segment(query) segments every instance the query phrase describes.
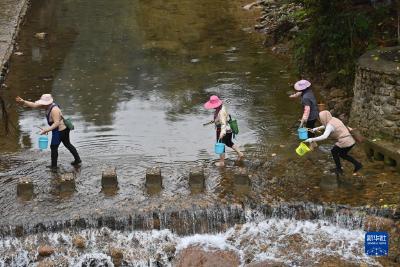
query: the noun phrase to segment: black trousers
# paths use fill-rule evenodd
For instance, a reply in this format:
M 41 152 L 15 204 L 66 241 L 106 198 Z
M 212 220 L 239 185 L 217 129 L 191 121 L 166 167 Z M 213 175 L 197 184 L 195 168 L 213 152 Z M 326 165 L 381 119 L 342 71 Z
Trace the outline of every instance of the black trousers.
M 306 127 L 310 129 L 316 128 L 315 127 L 316 119 L 314 120 L 310 120 L 306 122 Z M 309 131 L 308 134 L 308 138 L 312 138 L 315 137 L 315 133 L 313 133 Z
M 226 145 L 227 146 L 231 148 L 234 144 L 232 140 L 233 135 L 232 132 L 227 132 L 225 135 L 220 141 Z M 220 128 L 217 128 L 216 135 L 217 142 L 219 139 L 219 137 L 221 130 Z
M 332 149 L 331 151 L 336 167 L 336 169 L 341 171 L 342 169 L 340 158 L 342 158 L 350 162 L 356 167 L 361 165 L 361 163 L 354 159 L 352 156 L 348 155 L 349 151 L 354 147 L 354 145 L 345 148 L 341 148 L 335 145 Z
M 81 161 L 80 157 L 75 147 L 71 144 L 69 135 L 70 131 L 71 130 L 67 128 L 64 130 L 59 132 L 60 134 L 60 139 L 61 141 L 68 150 L 70 151 L 74 158 L 74 160 L 78 162 Z M 51 151 L 51 166 L 53 167 L 57 167 L 58 154 L 58 150 L 59 144 L 57 145 L 50 145 Z

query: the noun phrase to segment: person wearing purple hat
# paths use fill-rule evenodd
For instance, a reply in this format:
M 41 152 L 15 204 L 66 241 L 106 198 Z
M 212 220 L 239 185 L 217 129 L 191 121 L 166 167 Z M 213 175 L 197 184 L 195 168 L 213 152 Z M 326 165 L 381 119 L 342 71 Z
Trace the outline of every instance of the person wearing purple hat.
M 70 129 L 65 125 L 61 110 L 54 100 L 51 94 L 43 94 L 39 100 L 34 102 L 27 101 L 18 96 L 16 98 L 16 102 L 30 108 L 38 108 L 46 110 L 46 118 L 48 123 L 50 127 L 41 130 L 40 135 L 46 134 L 51 131 L 52 133 L 51 146 L 50 144 L 51 152 L 51 169 L 57 169 L 58 152 L 58 148 L 61 142 L 63 143 L 66 148 L 70 151 L 74 158 L 74 161 L 70 163 L 75 166 L 80 165 L 82 161 L 75 147 L 71 144 L 69 135 Z
M 211 123 L 215 123 L 217 142 L 218 140 L 234 150 L 238 156 L 238 160 L 242 159 L 244 155 L 234 143 L 233 144 L 232 138 L 233 134 L 228 122 L 229 120 L 229 115 L 227 111 L 225 106 L 218 96 L 212 95 L 209 100 L 209 101 L 204 104 L 205 109 L 215 109 L 214 115 L 214 119 Z M 218 166 L 222 167 L 226 164 L 224 163 L 225 157 L 224 153 L 220 155 L 220 161 L 215 164 Z
M 306 80 L 301 80 L 294 83 L 294 87 L 297 93 L 290 95 L 290 99 L 291 98 L 301 97 L 301 102 L 303 106 L 303 115 L 300 121 L 301 121 L 300 127 L 306 126 L 306 128 L 313 129 L 318 118 L 319 113 L 316 99 L 314 94 L 311 88 L 311 83 Z M 309 132 L 309 137 L 314 137 L 315 133 Z

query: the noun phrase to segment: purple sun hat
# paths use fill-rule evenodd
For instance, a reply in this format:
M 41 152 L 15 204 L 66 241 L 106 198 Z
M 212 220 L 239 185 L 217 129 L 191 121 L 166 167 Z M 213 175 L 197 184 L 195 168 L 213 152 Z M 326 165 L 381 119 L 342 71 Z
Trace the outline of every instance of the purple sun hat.
M 309 81 L 305 80 L 299 80 L 301 81 L 297 81 L 294 86 L 295 90 L 300 91 L 302 91 L 306 89 L 311 86 L 311 83 Z

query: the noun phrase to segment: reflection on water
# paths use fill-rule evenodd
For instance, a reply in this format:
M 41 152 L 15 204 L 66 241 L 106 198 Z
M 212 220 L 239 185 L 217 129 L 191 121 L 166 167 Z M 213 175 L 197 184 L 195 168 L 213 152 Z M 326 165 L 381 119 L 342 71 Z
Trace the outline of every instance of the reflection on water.
M 4 93 L 7 103 L 11 105 L 14 96 L 19 95 L 32 100 L 47 92 L 51 92 L 66 114 L 72 116 L 77 126 L 72 138 L 83 155 L 105 152 L 123 154 L 137 154 L 157 157 L 160 161 L 193 160 L 203 156 L 209 158 L 214 137 L 212 128 L 202 128 L 202 123 L 210 119 L 211 113 L 203 110 L 202 105 L 211 94 L 217 93 L 227 100 L 230 110 L 239 120 L 241 128 L 240 143 L 255 143 L 266 138 L 288 136 L 282 130 L 287 126 L 286 119 L 293 117 L 293 108 L 283 104 L 289 76 L 280 75 L 279 71 L 287 67 L 263 52 L 259 44 L 246 39 L 238 15 L 238 4 L 224 1 L 168 1 L 120 1 L 116 2 L 102 1 L 79 3 L 68 1 L 41 0 L 34 3 L 26 26 L 21 34 L 21 50 L 25 56 L 13 58 L 13 67 L 7 81 L 10 90 Z M 19 125 L 16 133 L 7 136 L 10 140 L 0 146 L 1 151 L 14 151 L 16 147 L 30 148 L 35 147 L 37 138 L 33 126 L 43 123 L 43 113 L 18 109 L 13 105 L 9 110 L 14 124 Z M 47 40 L 34 39 L 34 32 L 49 32 Z

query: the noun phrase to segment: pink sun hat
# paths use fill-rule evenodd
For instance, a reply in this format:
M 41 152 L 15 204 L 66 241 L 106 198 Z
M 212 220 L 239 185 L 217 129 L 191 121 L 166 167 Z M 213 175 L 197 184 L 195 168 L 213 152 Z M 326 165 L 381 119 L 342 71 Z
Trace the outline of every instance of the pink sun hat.
M 294 86 L 295 90 L 300 91 L 302 91 L 306 89 L 311 86 L 311 83 L 309 81 L 305 80 L 299 80 L 301 81 L 297 81 Z
M 44 105 L 44 106 L 52 104 L 54 101 L 54 100 L 51 94 L 43 94 L 39 100 L 35 101 L 35 103 L 40 105 Z
M 217 97 L 219 96 L 213 95 L 212 95 L 209 100 L 209 101 L 204 104 L 204 107 L 207 109 L 214 109 L 222 105 L 223 102 Z

